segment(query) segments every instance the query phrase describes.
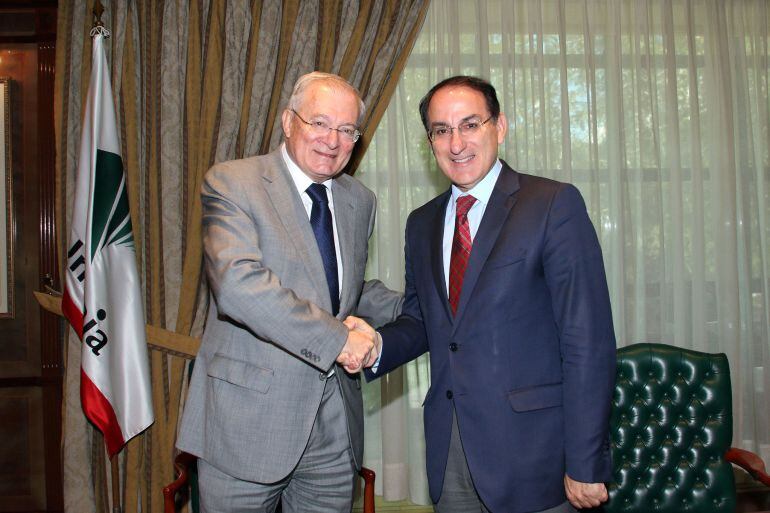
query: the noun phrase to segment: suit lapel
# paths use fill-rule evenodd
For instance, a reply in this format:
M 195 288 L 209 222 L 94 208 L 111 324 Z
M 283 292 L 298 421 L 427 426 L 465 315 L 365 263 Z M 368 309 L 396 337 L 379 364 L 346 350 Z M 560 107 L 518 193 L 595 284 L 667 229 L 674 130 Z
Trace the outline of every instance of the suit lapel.
M 455 330 L 460 321 L 486 261 L 500 234 L 501 229 L 516 201 L 515 193 L 519 188 L 518 174 L 503 162 L 503 167 L 496 183 L 473 242 L 470 258 L 464 275 L 462 289 L 455 319 Z
M 288 235 L 287 244 L 293 244 L 301 258 L 321 301 L 319 305 L 329 311 L 331 307 L 322 259 L 302 201 L 282 157 L 279 149 L 271 153 L 274 163 L 263 175 L 270 199 Z
M 340 312 L 348 311 L 353 297 L 354 286 L 353 282 L 355 261 L 355 224 L 356 220 L 354 198 L 346 184 L 336 178 L 333 182 L 332 189 L 336 227 L 340 248 L 343 272 L 343 280 L 340 286 Z
M 449 321 L 453 323 L 453 317 L 449 305 L 446 284 L 448 278 L 444 275 L 443 244 L 444 226 L 446 213 L 446 209 L 451 198 L 451 189 L 444 193 L 444 197 L 438 202 L 439 207 L 436 210 L 430 231 L 431 235 L 429 253 L 431 256 L 431 266 L 433 273 L 434 283 L 445 312 Z

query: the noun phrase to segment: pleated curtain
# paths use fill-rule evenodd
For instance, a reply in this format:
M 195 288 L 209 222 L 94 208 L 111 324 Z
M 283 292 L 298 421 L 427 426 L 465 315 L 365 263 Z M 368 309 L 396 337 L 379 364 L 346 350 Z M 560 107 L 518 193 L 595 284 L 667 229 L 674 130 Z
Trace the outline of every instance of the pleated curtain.
M 184 336 L 199 337 L 208 304 L 208 290 L 202 273 L 199 187 L 205 171 L 215 162 L 267 153 L 281 142 L 280 115 L 297 77 L 314 69 L 340 74 L 359 88 L 367 106 L 362 136 L 347 171 L 354 171 L 390 98 L 427 10 L 428 0 L 175 0 L 105 1 L 102 21 L 112 35 L 107 44 L 138 259 L 148 324 L 160 332 L 151 345 L 151 369 L 156 423 L 144 434 L 131 441 L 120 457 L 122 500 L 125 512 L 162 512 L 161 487 L 173 479 L 173 445 L 186 385 L 187 366 L 197 346 Z M 90 55 L 93 0 L 59 2 L 55 99 L 57 166 L 57 225 L 59 256 L 63 266 L 71 208 L 83 103 L 91 68 Z M 87 425 L 79 400 L 80 343 L 71 331 L 67 336 L 63 450 L 66 512 L 110 511 L 109 467 L 100 434 Z

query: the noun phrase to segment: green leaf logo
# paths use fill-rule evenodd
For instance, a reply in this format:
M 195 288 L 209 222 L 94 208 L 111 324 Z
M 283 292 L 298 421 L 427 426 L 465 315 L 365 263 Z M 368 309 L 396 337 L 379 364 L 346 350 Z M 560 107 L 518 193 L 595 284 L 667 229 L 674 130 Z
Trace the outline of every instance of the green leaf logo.
M 99 242 L 91 245 L 91 261 L 104 246 L 113 244 L 133 246 L 133 238 L 128 199 L 121 157 L 113 153 L 97 149 L 95 176 L 95 186 L 93 203 L 91 240 Z

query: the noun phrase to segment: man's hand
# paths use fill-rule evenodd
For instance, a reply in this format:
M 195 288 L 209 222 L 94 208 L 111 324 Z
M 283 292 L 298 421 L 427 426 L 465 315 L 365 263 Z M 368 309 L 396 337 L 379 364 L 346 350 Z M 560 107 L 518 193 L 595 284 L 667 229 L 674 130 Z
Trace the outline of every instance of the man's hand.
M 348 329 L 352 331 L 357 331 L 364 334 L 368 337 L 373 337 L 374 349 L 371 351 L 369 359 L 363 363 L 363 367 L 371 367 L 376 361 L 380 353 L 382 340 L 378 333 L 367 323 L 363 320 L 354 316 L 348 316 L 343 322 Z
M 359 319 L 351 324 L 355 327 L 351 328 L 348 324 L 347 318 L 345 322 L 349 329 L 347 340 L 336 360 L 339 363 L 343 366 L 346 372 L 351 373 L 359 372 L 364 366 L 372 360 L 372 353 L 375 354 L 374 359 L 376 359 L 375 341 L 378 339 L 373 329 L 366 330 L 365 326 L 369 326 L 365 322 Z M 358 327 L 358 322 L 363 323 L 363 326 Z
M 606 487 L 603 483 L 585 483 L 574 480 L 565 474 L 564 481 L 566 495 L 570 503 L 577 508 L 589 508 L 598 506 L 609 498 Z

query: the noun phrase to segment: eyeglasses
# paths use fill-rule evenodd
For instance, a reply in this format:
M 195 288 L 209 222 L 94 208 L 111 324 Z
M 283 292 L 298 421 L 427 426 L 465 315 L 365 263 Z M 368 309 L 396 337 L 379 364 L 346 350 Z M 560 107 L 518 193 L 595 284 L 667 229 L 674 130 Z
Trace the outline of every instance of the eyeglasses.
M 475 135 L 480 129 L 484 125 L 494 118 L 491 116 L 484 121 L 471 120 L 460 123 L 457 127 L 447 126 L 435 126 L 428 131 L 428 137 L 432 142 L 450 140 L 453 130 L 457 129 L 461 137 L 462 136 L 469 137 Z
M 361 134 L 357 127 L 345 125 L 337 128 L 329 126 L 324 120 L 313 120 L 309 122 L 304 119 L 294 109 L 290 109 L 303 123 L 309 126 L 312 132 L 320 136 L 325 136 L 332 131 L 337 131 L 344 140 L 354 143 L 358 140 Z

